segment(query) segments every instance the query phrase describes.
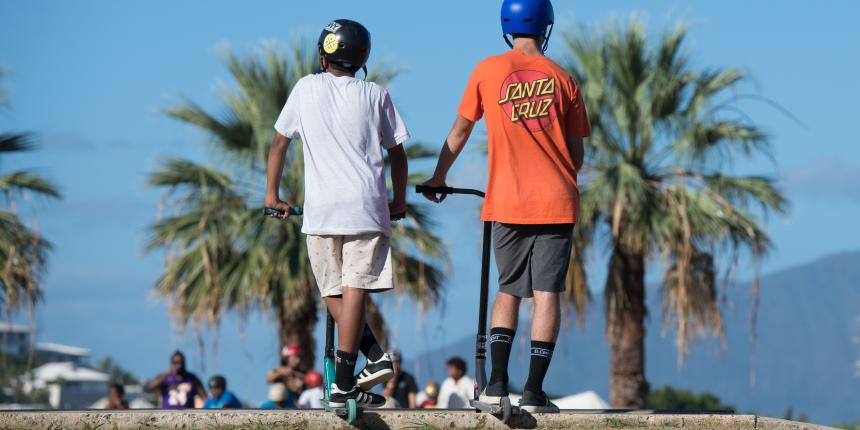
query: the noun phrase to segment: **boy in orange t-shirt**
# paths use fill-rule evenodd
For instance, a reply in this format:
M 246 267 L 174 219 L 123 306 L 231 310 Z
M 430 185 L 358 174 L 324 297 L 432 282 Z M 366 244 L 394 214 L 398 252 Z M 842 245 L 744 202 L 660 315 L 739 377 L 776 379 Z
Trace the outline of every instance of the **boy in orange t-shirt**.
M 458 117 L 442 148 L 434 175 L 424 185 L 445 186 L 448 171 L 467 141 L 476 121 L 485 118 L 489 138 L 487 191 L 482 211 L 482 221 L 493 221 L 493 243 L 499 274 L 499 291 L 493 308 L 489 341 L 492 361 L 491 377 L 479 400 L 486 403 L 499 404 L 508 394 L 508 363 L 522 298 L 535 297 L 531 336 L 531 363 L 520 406 L 530 412 L 559 412 L 543 391 L 542 386 L 553 352 L 559 329 L 559 293 L 564 291 L 572 244 L 572 233 L 579 214 L 579 194 L 576 176 L 584 161 L 583 138 L 591 134 L 584 103 L 577 84 L 561 67 L 544 55 L 554 20 L 550 0 L 504 0 L 501 16 L 504 38 L 512 49 L 504 54 L 488 58 L 478 64 L 470 78 L 458 110 Z M 445 197 L 427 194 L 427 198 L 438 203 Z

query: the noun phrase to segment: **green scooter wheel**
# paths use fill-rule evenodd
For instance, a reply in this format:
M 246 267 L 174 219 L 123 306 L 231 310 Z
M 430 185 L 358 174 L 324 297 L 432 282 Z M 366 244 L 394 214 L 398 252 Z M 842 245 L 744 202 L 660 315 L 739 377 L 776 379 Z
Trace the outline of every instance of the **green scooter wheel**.
M 357 420 L 358 416 L 358 409 L 356 401 L 353 399 L 349 399 L 346 404 L 347 410 L 347 415 L 346 420 L 349 425 L 354 425 Z

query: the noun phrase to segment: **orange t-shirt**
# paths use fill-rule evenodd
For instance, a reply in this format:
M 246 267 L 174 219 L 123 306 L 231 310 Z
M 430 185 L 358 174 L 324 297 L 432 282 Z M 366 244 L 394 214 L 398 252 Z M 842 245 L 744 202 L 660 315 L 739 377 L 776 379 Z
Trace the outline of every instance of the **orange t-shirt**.
M 548 57 L 528 55 L 516 50 L 511 50 L 501 55 L 491 57 L 478 64 L 469 81 L 458 111 L 459 115 L 474 122 L 485 116 L 489 142 L 488 161 L 489 165 L 487 190 L 482 212 L 482 220 L 516 224 L 560 224 L 577 222 L 579 213 L 579 194 L 577 184 L 577 173 L 565 138 L 569 136 L 585 137 L 590 135 L 590 127 L 584 103 L 577 82 Z

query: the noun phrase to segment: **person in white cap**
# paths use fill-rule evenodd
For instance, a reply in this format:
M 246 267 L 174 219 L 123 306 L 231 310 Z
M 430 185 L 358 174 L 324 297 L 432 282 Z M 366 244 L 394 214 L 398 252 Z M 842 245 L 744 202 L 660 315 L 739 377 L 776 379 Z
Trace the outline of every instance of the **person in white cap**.
M 266 381 L 271 384 L 278 382 L 285 384 L 288 390 L 297 397 L 304 389 L 303 382 L 305 374 L 302 370 L 301 355 L 301 348 L 297 345 L 292 344 L 283 347 L 281 354 L 281 362 L 279 366 L 271 370 L 267 375 Z
M 290 395 L 285 384 L 281 383 L 275 383 L 271 385 L 268 394 L 268 401 L 259 406 L 263 409 L 291 409 L 296 407 L 294 400 Z

